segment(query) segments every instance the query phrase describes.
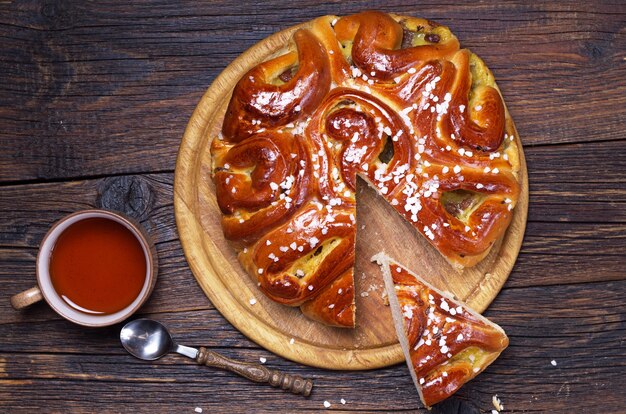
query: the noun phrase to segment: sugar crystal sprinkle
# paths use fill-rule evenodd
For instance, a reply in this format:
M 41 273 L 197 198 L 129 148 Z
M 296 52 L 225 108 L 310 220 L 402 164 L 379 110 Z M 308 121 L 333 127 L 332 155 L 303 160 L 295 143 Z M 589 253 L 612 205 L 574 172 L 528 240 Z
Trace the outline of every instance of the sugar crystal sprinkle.
M 265 364 L 267 360 L 265 357 L 260 357 L 259 359 L 262 364 Z
M 496 411 L 503 411 L 504 409 L 500 399 L 499 399 L 497 394 L 492 397 L 492 403 Z
M 325 408 L 329 408 L 331 405 L 331 403 L 327 401 L 323 401 L 325 402 L 323 404 Z
M 204 410 L 200 407 L 197 407 L 193 410 L 197 413 L 202 413 L 203 411 Z

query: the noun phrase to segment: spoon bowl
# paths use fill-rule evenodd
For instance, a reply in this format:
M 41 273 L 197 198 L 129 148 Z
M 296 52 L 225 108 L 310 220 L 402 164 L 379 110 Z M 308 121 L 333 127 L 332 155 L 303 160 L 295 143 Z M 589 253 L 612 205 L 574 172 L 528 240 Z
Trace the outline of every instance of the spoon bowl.
M 120 339 L 123 346 L 130 354 L 140 359 L 147 360 L 155 360 L 160 358 L 174 349 L 175 344 L 168 331 L 165 326 L 155 320 L 145 319 L 138 319 L 130 322 L 123 327 L 120 333 Z

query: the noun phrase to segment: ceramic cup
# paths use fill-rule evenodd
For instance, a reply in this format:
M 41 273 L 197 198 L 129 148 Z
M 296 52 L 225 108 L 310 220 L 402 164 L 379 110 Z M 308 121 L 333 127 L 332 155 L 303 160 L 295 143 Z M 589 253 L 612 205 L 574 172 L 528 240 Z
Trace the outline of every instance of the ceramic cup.
M 18 311 L 44 299 L 54 311 L 64 318 L 79 325 L 91 327 L 102 327 L 112 325 L 127 318 L 140 308 L 150 295 L 156 282 L 157 274 L 157 257 L 153 242 L 139 224 L 120 213 L 94 209 L 76 212 L 65 217 L 53 225 L 43 239 L 38 252 L 36 268 L 37 286 L 15 295 L 11 299 L 12 306 Z M 58 238 L 69 226 L 77 222 L 89 218 L 105 218 L 121 224 L 131 231 L 141 245 L 144 252 L 146 263 L 146 275 L 143 287 L 138 295 L 130 305 L 116 313 L 100 315 L 83 313 L 68 305 L 56 292 L 51 281 L 49 266 L 51 254 Z

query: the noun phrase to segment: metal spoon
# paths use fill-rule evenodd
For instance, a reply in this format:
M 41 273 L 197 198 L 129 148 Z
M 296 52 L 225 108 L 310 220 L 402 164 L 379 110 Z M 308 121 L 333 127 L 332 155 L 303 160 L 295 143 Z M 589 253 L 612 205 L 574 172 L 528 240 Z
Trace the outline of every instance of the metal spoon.
M 268 383 L 274 387 L 279 387 L 295 394 L 310 395 L 312 390 L 313 384 L 312 380 L 269 369 L 262 365 L 235 361 L 203 347 L 196 349 L 175 343 L 165 326 L 155 320 L 145 319 L 138 319 L 125 324 L 120 333 L 120 339 L 123 346 L 129 353 L 137 358 L 145 360 L 157 360 L 169 352 L 173 351 L 193 359 L 199 364 L 228 370 L 256 382 L 263 383 Z

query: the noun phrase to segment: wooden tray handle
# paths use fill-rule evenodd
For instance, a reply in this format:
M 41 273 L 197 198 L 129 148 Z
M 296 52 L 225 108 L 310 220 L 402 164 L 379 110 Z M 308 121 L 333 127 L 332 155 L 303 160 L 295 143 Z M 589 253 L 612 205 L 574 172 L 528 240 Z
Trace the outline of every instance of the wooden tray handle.
M 236 361 L 225 357 L 215 352 L 210 351 L 201 346 L 195 361 L 199 364 L 228 370 L 256 382 L 263 383 L 268 383 L 274 387 L 278 387 L 296 394 L 301 394 L 306 397 L 310 396 L 313 386 L 313 382 L 309 379 L 305 379 L 296 375 L 291 375 L 274 370 L 271 370 L 260 364 L 245 363 Z
M 11 297 L 10 301 L 12 306 L 16 310 L 20 310 L 25 308 L 43 299 L 42 293 L 39 287 L 36 286 L 17 294 Z

